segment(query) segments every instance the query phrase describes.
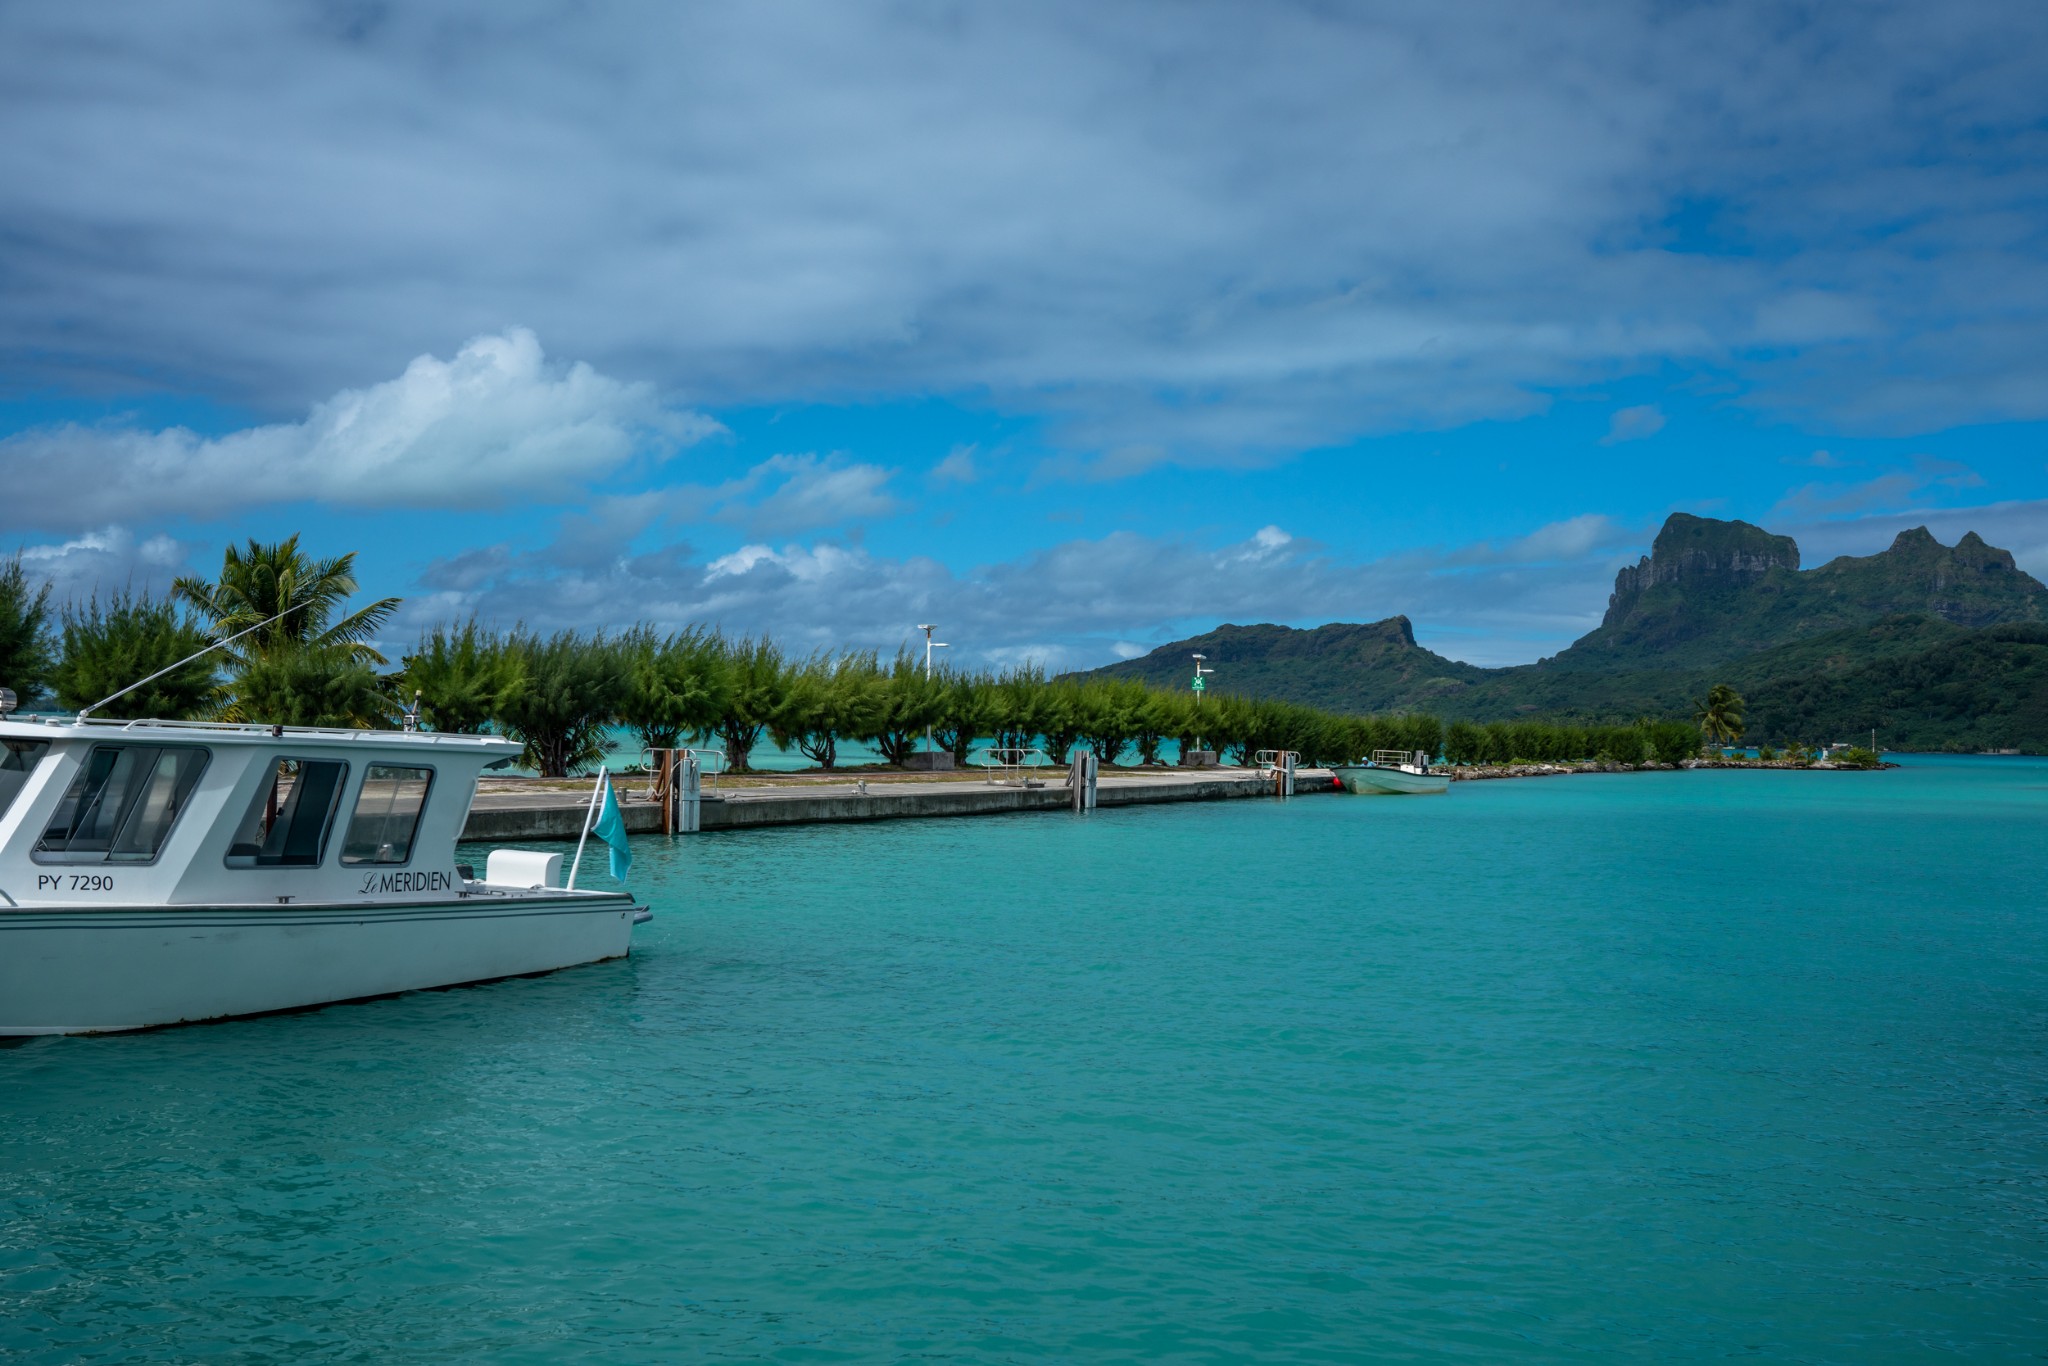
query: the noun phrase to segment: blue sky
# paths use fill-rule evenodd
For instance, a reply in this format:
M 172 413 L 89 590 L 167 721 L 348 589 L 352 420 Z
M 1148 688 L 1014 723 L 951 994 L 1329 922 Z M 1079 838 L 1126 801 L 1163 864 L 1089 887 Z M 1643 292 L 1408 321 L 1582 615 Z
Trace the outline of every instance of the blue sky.
M 1287 3 L 678 6 L 203 4 L 9 8 L 0 29 L 0 540 L 70 597 L 216 566 L 224 542 L 301 531 L 318 551 L 358 550 L 365 589 L 407 597 L 394 649 L 427 621 L 470 614 L 553 627 L 703 621 L 812 646 L 894 646 L 925 620 L 973 659 L 1094 665 L 1221 622 L 1413 619 L 1425 645 L 1486 665 L 1550 654 L 1596 622 L 1613 579 L 1673 509 L 1745 518 L 1797 536 L 1808 561 L 1880 549 L 1906 525 L 1979 534 L 2048 570 L 2048 9 L 2019 4 L 1809 6 L 1468 4 L 1353 13 Z

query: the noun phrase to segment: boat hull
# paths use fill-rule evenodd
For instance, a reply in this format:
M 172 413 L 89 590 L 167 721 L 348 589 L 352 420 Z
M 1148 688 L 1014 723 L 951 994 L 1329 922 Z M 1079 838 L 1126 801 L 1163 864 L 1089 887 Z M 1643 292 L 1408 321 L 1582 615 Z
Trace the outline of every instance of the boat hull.
M 627 955 L 638 910 L 629 897 L 495 898 L 415 904 L 25 909 L 0 913 L 0 1035 L 99 1033 L 257 1014 L 536 973 Z
M 1451 781 L 1447 775 L 1411 773 L 1400 769 L 1359 765 L 1339 765 L 1332 768 L 1347 791 L 1361 795 L 1413 795 L 1445 793 Z

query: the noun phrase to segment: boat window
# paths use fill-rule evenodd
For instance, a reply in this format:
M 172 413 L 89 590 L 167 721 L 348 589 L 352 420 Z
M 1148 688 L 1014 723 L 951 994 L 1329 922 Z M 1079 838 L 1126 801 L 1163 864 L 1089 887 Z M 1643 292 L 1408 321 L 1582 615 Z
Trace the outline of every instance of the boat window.
M 230 844 L 225 863 L 231 867 L 311 867 L 322 862 L 348 765 L 338 761 L 282 758 L 264 767 L 247 811 Z
M 0 818 L 4 818 L 21 790 L 26 786 L 29 777 L 50 747 L 49 741 L 8 738 L 0 741 Z
M 433 775 L 431 769 L 374 765 L 368 768 L 345 839 L 341 862 L 345 864 L 404 864 L 409 858 Z
M 65 855 L 66 861 L 105 861 L 148 862 L 156 858 L 203 772 L 210 754 L 205 749 L 173 746 L 94 745 L 37 847 L 37 853 Z

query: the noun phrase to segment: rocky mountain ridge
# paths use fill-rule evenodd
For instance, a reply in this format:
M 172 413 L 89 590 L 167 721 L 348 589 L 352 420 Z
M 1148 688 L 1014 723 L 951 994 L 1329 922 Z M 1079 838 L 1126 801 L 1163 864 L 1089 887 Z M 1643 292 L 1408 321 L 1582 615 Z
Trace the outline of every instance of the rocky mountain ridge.
M 1619 572 L 1607 611 L 1608 623 L 1626 615 L 1646 592 L 1663 584 L 1737 582 L 1765 575 L 1773 569 L 1799 570 L 1801 554 L 1791 536 L 1774 535 L 1743 521 L 1718 522 L 1683 513 L 1670 516 L 1654 541 L 1651 554 Z
M 2011 554 L 1968 532 L 1951 548 L 1922 527 L 1901 532 L 1888 549 L 1869 556 L 1842 556 L 1805 571 L 1795 541 L 1750 524 L 1675 513 L 1660 531 L 1648 556 L 1619 572 L 1601 625 L 1555 657 L 1530 665 L 1485 670 L 1419 647 L 1406 616 L 1301 629 L 1269 624 L 1225 626 L 1092 672 L 1184 687 L 1194 651 L 1209 654 L 1218 689 L 1364 712 L 1416 709 L 1483 720 L 1542 714 L 1612 719 L 1677 710 L 1710 681 L 1739 681 L 1766 715 L 1819 721 L 1853 715 L 1858 729 L 1910 714 L 1923 740 L 1947 744 L 1982 731 L 2001 744 L 2047 744 L 2048 714 L 2048 694 L 2034 699 L 2028 689 L 2048 689 L 2048 628 L 2048 588 L 2017 566 Z M 1972 670 L 1993 668 L 2011 694 L 1965 686 Z M 1946 704 L 1913 693 L 1936 679 L 1950 697 Z
M 1649 557 L 1620 572 L 1602 624 L 1549 662 L 1556 668 L 1703 667 L 1835 630 L 1861 627 L 1888 616 L 1922 614 L 1969 628 L 2048 619 L 2048 588 L 2018 569 L 2010 554 L 1967 532 L 1955 547 L 1945 547 L 1924 527 L 1901 532 L 1887 550 L 1866 557 L 1841 556 L 1811 571 L 1801 571 L 1797 543 L 1748 523 L 1674 514 L 1659 533 Z

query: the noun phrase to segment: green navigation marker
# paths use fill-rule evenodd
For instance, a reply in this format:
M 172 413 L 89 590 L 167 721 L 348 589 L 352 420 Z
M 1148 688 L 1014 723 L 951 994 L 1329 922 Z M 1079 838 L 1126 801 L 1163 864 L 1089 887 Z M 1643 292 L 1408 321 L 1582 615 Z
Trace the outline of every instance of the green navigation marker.
M 1194 678 L 1192 684 L 1192 689 L 1198 692 L 1205 691 L 1206 686 L 1204 678 L 1201 674 L 1197 674 Z

